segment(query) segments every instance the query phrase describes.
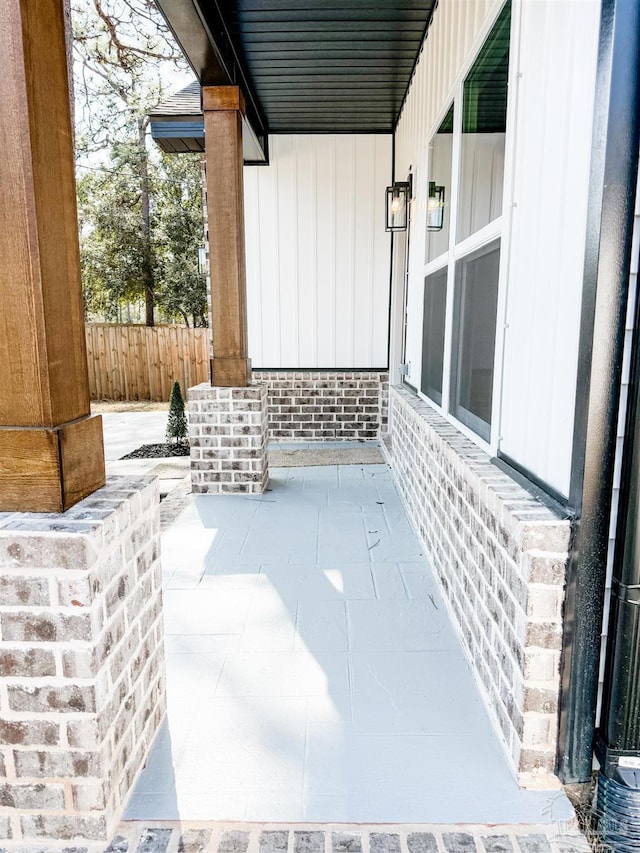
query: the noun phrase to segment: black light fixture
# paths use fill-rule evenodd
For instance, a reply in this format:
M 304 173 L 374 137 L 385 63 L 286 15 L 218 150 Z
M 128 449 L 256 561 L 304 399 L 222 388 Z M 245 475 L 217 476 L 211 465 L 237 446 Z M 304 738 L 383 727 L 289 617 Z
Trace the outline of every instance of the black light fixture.
M 408 221 L 408 204 L 411 197 L 411 184 L 408 180 L 407 182 L 394 182 L 392 186 L 386 188 L 386 221 L 385 230 L 394 232 L 407 230 Z
M 427 231 L 439 231 L 443 229 L 444 221 L 445 191 L 445 186 L 437 186 L 435 182 L 430 180 L 428 190 L 427 221 Z

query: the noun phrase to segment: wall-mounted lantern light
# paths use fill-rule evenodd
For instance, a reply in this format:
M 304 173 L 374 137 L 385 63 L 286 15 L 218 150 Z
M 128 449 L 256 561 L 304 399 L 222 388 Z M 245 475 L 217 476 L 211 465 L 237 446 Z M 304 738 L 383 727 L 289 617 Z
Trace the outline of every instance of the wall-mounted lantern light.
M 445 191 L 445 186 L 437 186 L 435 182 L 430 181 L 428 191 L 427 220 L 427 231 L 439 231 L 443 229 L 444 221 Z
M 386 220 L 385 231 L 403 231 L 407 229 L 408 219 L 408 205 L 411 195 L 411 182 L 394 182 L 394 184 L 386 189 Z

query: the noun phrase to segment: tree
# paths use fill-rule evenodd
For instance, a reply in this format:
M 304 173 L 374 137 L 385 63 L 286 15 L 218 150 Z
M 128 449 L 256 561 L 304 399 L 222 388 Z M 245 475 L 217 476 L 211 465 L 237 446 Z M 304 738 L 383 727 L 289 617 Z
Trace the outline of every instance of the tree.
M 98 314 L 109 320 L 117 319 L 121 306 L 145 297 L 145 274 L 153 278 L 154 302 L 166 319 L 178 319 L 189 325 L 207 326 L 206 282 L 198 267 L 198 247 L 203 243 L 203 222 L 200 162 L 197 155 L 159 155 L 149 166 L 149 231 L 143 229 L 142 198 L 137 180 L 136 146 L 117 145 L 107 167 L 83 171 L 78 180 L 81 261 L 86 311 L 89 316 Z
M 153 0 L 71 0 L 74 59 L 74 75 L 78 128 L 78 149 L 81 154 L 108 149 L 116 139 L 137 140 L 140 129 L 146 130 L 148 109 L 160 101 L 165 91 L 171 70 L 186 70 L 186 64 Z
M 188 438 L 188 429 L 184 403 L 180 387 L 179 382 L 175 381 L 172 388 L 169 404 L 169 411 L 166 432 L 166 437 L 169 442 L 173 439 L 177 443 L 182 443 Z
M 156 261 L 150 245 L 150 233 L 145 232 L 141 209 L 141 194 L 137 176 L 137 151 L 136 146 L 115 146 L 108 170 L 94 170 L 80 176 L 78 188 L 81 257 L 86 307 L 89 312 L 101 311 L 111 319 L 115 319 L 118 305 L 124 301 L 131 301 L 145 295 L 145 287 L 148 277 L 153 277 L 153 271 L 147 268 Z
M 154 309 L 157 265 L 152 238 L 150 183 L 150 159 L 147 147 L 148 110 L 161 99 L 166 87 L 167 68 L 185 70 L 186 65 L 153 0 L 73 0 L 71 5 L 74 36 L 74 74 L 77 124 L 76 145 L 81 166 L 95 168 L 96 154 L 100 153 L 113 173 L 126 164 L 124 172 L 129 182 L 125 209 L 127 220 L 134 209 L 140 223 L 135 227 L 128 221 L 129 245 L 136 244 L 138 281 L 145 300 L 147 325 L 154 325 Z M 88 273 L 90 300 L 96 297 L 94 271 Z M 117 199 L 122 188 L 121 182 L 113 181 L 118 184 L 109 192 Z M 131 282 L 124 280 L 116 285 L 125 293 Z M 135 205 L 130 197 L 134 183 L 137 196 Z M 113 293 L 106 300 L 113 305 Z M 92 189 L 89 181 L 85 189 Z M 101 187 L 107 191 L 106 181 Z
M 197 248 L 204 242 L 203 202 L 201 180 L 201 164 L 198 155 L 163 155 L 157 184 L 152 180 L 153 189 L 156 255 L 160 259 L 157 272 L 157 302 L 166 316 L 182 319 L 186 325 L 208 326 L 208 314 L 205 277 L 199 268 Z

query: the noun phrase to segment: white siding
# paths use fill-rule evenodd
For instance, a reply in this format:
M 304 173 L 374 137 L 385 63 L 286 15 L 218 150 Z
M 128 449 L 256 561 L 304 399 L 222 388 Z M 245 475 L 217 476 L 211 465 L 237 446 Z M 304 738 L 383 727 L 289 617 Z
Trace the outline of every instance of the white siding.
M 592 128 L 592 121 L 600 0 L 512 0 L 512 62 L 501 248 L 504 283 L 499 312 L 496 368 L 493 451 L 499 449 L 561 493 L 567 493 L 570 470 Z M 412 167 L 417 176 L 417 207 L 420 211 L 426 202 L 425 147 L 453 100 L 457 83 L 469 68 L 503 5 L 502 0 L 439 0 L 398 127 L 396 139 L 396 175 Z M 418 385 L 421 354 L 424 243 L 413 232 L 408 293 L 407 359 L 411 364 L 411 383 Z M 504 351 L 500 358 L 503 331 Z
M 384 190 L 391 182 L 392 158 L 392 135 L 275 135 L 270 137 L 270 166 L 244 168 L 247 269 L 249 354 L 254 367 L 275 368 L 384 368 L 388 362 L 390 235 L 384 231 Z
M 599 15 L 599 0 L 523 2 L 519 52 L 513 199 L 511 211 L 511 232 L 507 272 L 507 328 L 505 337 L 503 390 L 500 449 L 564 495 L 569 491 L 581 298 L 583 275 Z

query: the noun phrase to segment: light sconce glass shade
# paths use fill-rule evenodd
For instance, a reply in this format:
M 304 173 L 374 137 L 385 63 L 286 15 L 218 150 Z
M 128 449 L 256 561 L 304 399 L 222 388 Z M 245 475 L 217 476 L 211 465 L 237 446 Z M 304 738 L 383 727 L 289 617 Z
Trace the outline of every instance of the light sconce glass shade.
M 206 275 L 207 270 L 207 266 L 206 247 L 201 245 L 198 249 L 198 272 L 202 275 Z
M 429 185 L 427 211 L 427 231 L 439 231 L 443 229 L 444 221 L 445 193 L 445 186 L 436 186 L 435 182 L 430 181 Z
M 386 188 L 386 214 L 385 231 L 402 231 L 407 229 L 408 219 L 408 205 L 411 195 L 411 186 L 410 182 L 396 182 L 391 186 Z

